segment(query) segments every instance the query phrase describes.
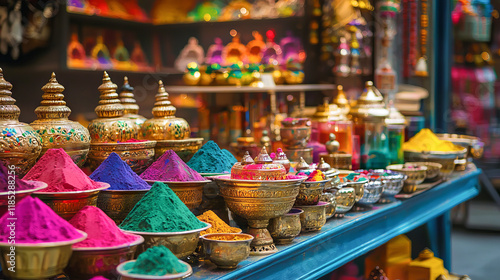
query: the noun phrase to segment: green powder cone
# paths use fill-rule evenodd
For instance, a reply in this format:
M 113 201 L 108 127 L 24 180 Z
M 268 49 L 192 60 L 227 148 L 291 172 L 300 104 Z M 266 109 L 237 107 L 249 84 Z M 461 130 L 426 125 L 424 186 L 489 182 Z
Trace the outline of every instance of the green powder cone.
M 129 273 L 147 275 L 162 276 L 168 274 L 174 274 L 186 272 L 187 268 L 186 266 L 179 262 L 178 258 L 167 248 L 161 245 L 156 247 L 151 247 L 141 254 L 140 254 L 135 263 L 129 263 L 123 268 L 126 270 L 131 270 L 127 272 Z

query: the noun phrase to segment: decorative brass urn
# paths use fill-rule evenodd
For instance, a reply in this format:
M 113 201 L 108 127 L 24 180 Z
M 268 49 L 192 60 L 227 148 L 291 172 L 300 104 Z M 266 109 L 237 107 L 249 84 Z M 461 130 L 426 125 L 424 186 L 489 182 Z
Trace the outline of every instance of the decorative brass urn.
M 169 94 L 166 92 L 162 81 L 160 79 L 158 92 L 156 96 L 156 101 L 152 110 L 153 118 L 144 122 L 141 129 L 141 136 L 143 139 L 154 140 L 181 140 L 189 138 L 190 134 L 190 127 L 187 121 L 181 118 L 176 118 L 175 115 L 176 109 L 169 100 Z
M 48 83 L 42 87 L 43 94 L 40 106 L 34 109 L 38 119 L 30 124 L 42 138 L 42 147 L 41 157 L 48 149 L 55 148 L 63 148 L 71 157 L 76 164 L 81 167 L 85 163 L 90 145 L 90 135 L 87 128 L 76 122 L 67 119 L 71 113 L 71 109 L 67 106 L 62 93 L 65 89 L 62 85 L 57 82 L 55 73 L 52 73 L 51 77 Z
M 19 107 L 15 105 L 15 99 L 11 97 L 12 84 L 5 80 L 3 76 L 3 71 L 0 67 L 0 160 L 6 165 L 15 165 L 16 175 L 24 176 L 35 163 L 42 149 L 41 139 L 39 135 L 35 132 L 33 128 L 27 124 L 18 121 L 20 113 Z
M 107 72 L 104 72 L 103 81 L 102 85 L 98 89 L 100 92 L 100 99 L 99 104 L 95 109 L 98 118 L 93 120 L 89 123 L 88 129 L 90 133 L 92 143 L 108 143 L 125 142 L 131 139 L 137 139 L 140 128 L 135 122 L 134 120 L 124 117 L 124 108 L 120 101 L 116 92 L 117 88 L 116 84 L 112 83 Z
M 134 88 L 129 84 L 127 75 L 124 78 L 124 82 L 119 95 L 122 104 L 124 108 L 124 117 L 131 119 L 135 121 L 137 125 L 141 126 L 147 119 L 144 117 L 138 114 L 139 110 L 139 106 L 138 106 L 134 97 Z

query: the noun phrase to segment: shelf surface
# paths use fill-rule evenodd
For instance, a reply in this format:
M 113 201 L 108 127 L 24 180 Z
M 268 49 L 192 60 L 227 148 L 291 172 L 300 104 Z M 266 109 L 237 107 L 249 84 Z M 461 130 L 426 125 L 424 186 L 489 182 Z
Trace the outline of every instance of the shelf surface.
M 165 87 L 166 91 L 170 93 L 236 93 L 259 92 L 295 92 L 316 91 L 331 90 L 335 90 L 335 86 L 331 84 L 302 84 L 298 85 L 277 85 L 273 87 L 262 87 L 262 88 L 247 86 L 171 86 Z
M 233 25 L 241 23 L 244 24 L 254 24 L 258 22 L 263 23 L 271 24 L 282 21 L 296 21 L 304 19 L 304 16 L 289 16 L 287 17 L 265 18 L 256 19 L 258 18 L 242 19 L 237 20 L 219 21 L 202 21 L 184 22 L 162 23 L 154 24 L 155 26 L 164 27 L 181 27 L 190 26 L 207 25 L 211 26 L 224 25 Z
M 466 171 L 457 173 L 449 180 L 431 189 L 405 201 L 397 201 L 387 204 L 376 204 L 371 211 L 361 212 L 350 212 L 342 219 L 331 218 L 320 232 L 300 234 L 291 245 L 277 246 L 279 252 L 266 256 L 251 256 L 239 264 L 238 268 L 232 271 L 226 271 L 218 269 L 209 262 L 201 263 L 199 267 L 193 266 L 194 274 L 188 279 L 318 279 L 350 261 L 385 243 L 398 235 L 406 233 L 444 214 L 455 206 L 479 194 L 478 177 L 481 171 L 471 164 Z

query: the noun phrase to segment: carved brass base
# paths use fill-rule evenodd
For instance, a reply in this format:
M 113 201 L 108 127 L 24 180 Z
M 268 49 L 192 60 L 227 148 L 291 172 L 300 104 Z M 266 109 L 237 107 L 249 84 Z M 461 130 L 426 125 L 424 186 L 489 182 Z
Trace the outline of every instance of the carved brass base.
M 254 239 L 250 245 L 250 255 L 266 255 L 278 252 L 278 250 L 273 242 L 271 235 L 267 228 L 269 221 L 267 220 L 249 220 L 249 225 L 248 234 L 254 235 Z
M 294 238 L 283 238 L 281 239 L 276 239 L 275 243 L 278 245 L 285 245 L 293 243 Z

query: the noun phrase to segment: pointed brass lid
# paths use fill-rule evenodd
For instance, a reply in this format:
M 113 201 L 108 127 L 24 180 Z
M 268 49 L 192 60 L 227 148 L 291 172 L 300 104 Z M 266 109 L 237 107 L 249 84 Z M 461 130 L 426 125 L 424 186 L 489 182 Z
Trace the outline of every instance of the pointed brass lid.
M 65 89 L 62 85 L 57 82 L 56 76 L 54 72 L 52 72 L 51 77 L 48 83 L 41 88 L 43 92 L 42 99 L 40 106 L 35 109 L 35 112 L 37 116 L 37 119 L 67 119 L 71 113 L 71 109 L 67 106 L 62 93 Z
M 152 113 L 155 118 L 170 117 L 175 115 L 176 109 L 171 103 L 169 100 L 169 95 L 166 91 L 162 81 L 161 79 L 158 84 L 159 84 L 159 87 L 158 92 L 155 97 L 156 101 L 152 110 Z
M 273 160 L 271 158 L 267 152 L 267 151 L 265 147 L 262 147 L 261 151 L 257 157 L 255 159 L 255 163 L 260 164 L 265 164 L 272 163 Z
M 138 114 L 139 110 L 139 107 L 136 103 L 136 99 L 135 101 L 133 90 L 134 92 L 134 88 L 129 84 L 127 75 L 124 78 L 124 82 L 119 95 L 120 99 L 121 102 L 124 108 L 124 114 Z
M 0 108 L 1 106 L 0 115 L 0 120 L 18 120 L 20 113 L 19 107 L 15 105 L 16 99 L 12 98 L 12 94 L 11 90 L 12 88 L 12 84 L 4 79 L 3 71 L 0 67 Z
M 116 91 L 118 87 L 111 80 L 107 72 L 104 70 L 103 79 L 103 83 L 97 88 L 100 92 L 100 96 L 99 105 L 94 109 L 99 118 L 108 118 L 119 117 L 123 116 L 124 109 L 118 97 L 119 97 Z
M 331 166 L 327 163 L 325 162 L 323 157 L 321 157 L 319 165 L 317 167 L 318 170 L 323 171 L 327 171 L 331 169 Z
M 254 164 L 255 163 L 251 156 L 250 155 L 248 151 L 247 150 L 242 158 L 241 162 L 241 166 L 242 165 Z
M 338 85 L 337 88 L 337 93 L 336 97 L 332 100 L 332 103 L 335 104 L 342 110 L 345 108 L 349 108 L 350 106 L 349 101 L 347 98 L 342 85 Z
M 384 118 L 389 115 L 389 111 L 386 109 L 383 96 L 375 87 L 372 81 L 368 81 L 362 94 L 357 101 L 356 105 L 352 107 L 350 111 L 350 115 L 355 115 L 359 116 L 363 118 Z
M 295 168 L 298 171 L 305 169 L 309 169 L 309 164 L 307 164 L 303 158 L 304 157 L 300 157 L 300 158 L 299 162 Z

